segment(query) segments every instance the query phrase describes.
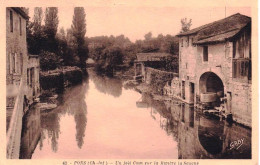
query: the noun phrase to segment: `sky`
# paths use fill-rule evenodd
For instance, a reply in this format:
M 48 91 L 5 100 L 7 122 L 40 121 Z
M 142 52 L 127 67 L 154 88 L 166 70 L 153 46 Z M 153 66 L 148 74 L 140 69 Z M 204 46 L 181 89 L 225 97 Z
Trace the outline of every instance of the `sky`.
M 191 29 L 220 19 L 225 18 L 225 13 L 226 13 L 226 17 L 237 13 L 243 14 L 251 17 L 251 7 L 226 7 L 226 12 L 225 11 L 225 7 L 199 7 L 195 8 L 187 7 L 153 7 L 145 6 L 147 7 L 133 6 L 112 6 L 106 7 L 91 6 L 85 7 L 87 26 L 87 31 L 86 36 L 89 37 L 105 35 L 109 36 L 112 35 L 116 36 L 122 34 L 129 38 L 133 42 L 139 39 L 144 39 L 144 35 L 149 32 L 152 32 L 154 38 L 159 34 L 168 35 L 166 34 L 175 35 L 180 32 L 181 26 L 180 20 L 185 17 L 191 19 L 192 19 L 192 24 Z M 64 29 L 70 28 L 71 26 L 73 15 L 73 7 L 58 7 L 59 24 L 59 28 L 64 27 Z M 33 6 L 30 9 L 30 14 L 31 20 L 33 17 Z

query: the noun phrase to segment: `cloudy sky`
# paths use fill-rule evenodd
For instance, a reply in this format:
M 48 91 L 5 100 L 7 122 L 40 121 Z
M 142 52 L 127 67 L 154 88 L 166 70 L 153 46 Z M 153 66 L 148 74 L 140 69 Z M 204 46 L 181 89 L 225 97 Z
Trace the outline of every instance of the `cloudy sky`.
M 187 7 L 159 7 L 121 6 L 111 6 L 107 7 L 85 7 L 86 16 L 87 24 L 87 35 L 88 37 L 104 35 L 114 35 L 114 36 L 118 35 L 123 34 L 128 37 L 131 41 L 135 41 L 137 39 L 143 39 L 144 34 L 145 34 L 151 31 L 154 37 L 161 33 L 165 35 L 167 34 L 176 35 L 180 30 L 181 26 L 180 19 L 186 17 L 192 19 L 192 28 L 200 26 L 207 23 L 221 19 L 225 17 L 225 7 L 199 7 L 195 8 Z M 73 7 L 59 7 L 59 28 L 64 27 L 65 29 L 70 28 L 72 20 L 73 14 Z M 236 13 L 240 13 L 251 17 L 251 9 L 248 7 L 226 7 L 226 17 Z M 30 17 L 33 18 L 33 9 L 31 6 L 30 11 Z

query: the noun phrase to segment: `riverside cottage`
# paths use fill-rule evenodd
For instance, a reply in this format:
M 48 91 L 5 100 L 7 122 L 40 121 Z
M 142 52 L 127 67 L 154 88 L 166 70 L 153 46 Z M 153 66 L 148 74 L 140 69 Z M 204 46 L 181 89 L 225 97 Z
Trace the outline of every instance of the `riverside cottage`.
M 39 61 L 38 56 L 34 56 L 28 55 L 27 49 L 26 34 L 26 22 L 28 21 L 29 17 L 22 8 L 16 7 L 7 7 L 6 10 L 6 112 L 7 120 L 6 118 L 7 126 L 7 158 L 18 158 L 22 125 L 22 118 L 28 104 L 32 103 L 36 98 L 39 94 L 40 90 L 39 83 Z
M 166 65 L 167 67 L 167 60 L 169 57 L 173 57 L 173 55 L 166 53 L 137 53 L 136 57 L 137 57 L 134 63 L 135 72 L 135 76 L 134 79 L 136 80 L 140 80 L 148 84 L 150 84 L 151 83 L 152 75 L 157 74 L 163 74 L 168 78 L 172 79 L 173 77 L 177 75 L 177 73 L 166 71 L 167 70 Z
M 172 83 L 174 87 L 179 86 L 174 93 L 184 101 L 199 107 L 210 107 L 216 109 L 220 109 L 220 107 L 224 107 L 224 114 L 227 115 L 231 114 L 233 119 L 234 120 L 247 126 L 251 127 L 251 114 L 252 110 L 251 89 L 252 84 L 251 81 L 251 18 L 238 13 L 223 19 L 202 26 L 183 33 L 178 34 L 179 40 L 179 80 L 174 79 Z

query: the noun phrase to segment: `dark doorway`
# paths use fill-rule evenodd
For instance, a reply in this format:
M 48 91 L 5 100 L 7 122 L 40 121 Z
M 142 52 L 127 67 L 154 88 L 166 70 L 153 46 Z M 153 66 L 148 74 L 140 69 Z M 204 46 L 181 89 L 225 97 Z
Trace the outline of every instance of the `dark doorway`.
M 190 102 L 193 103 L 194 103 L 195 89 L 194 83 L 190 83 Z
M 182 98 L 185 99 L 185 81 L 182 81 Z

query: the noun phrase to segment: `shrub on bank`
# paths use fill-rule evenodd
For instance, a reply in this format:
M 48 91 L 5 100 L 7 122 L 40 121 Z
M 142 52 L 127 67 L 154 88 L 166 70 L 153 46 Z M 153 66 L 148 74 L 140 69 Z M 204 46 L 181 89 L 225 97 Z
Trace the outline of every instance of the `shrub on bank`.
M 60 65 L 61 67 L 61 62 L 62 62 L 60 58 L 54 53 L 46 51 L 44 51 L 40 53 L 40 66 L 41 70 L 45 71 L 49 70 L 53 70 L 59 67 Z

